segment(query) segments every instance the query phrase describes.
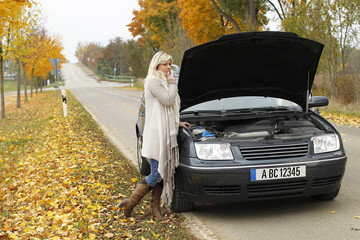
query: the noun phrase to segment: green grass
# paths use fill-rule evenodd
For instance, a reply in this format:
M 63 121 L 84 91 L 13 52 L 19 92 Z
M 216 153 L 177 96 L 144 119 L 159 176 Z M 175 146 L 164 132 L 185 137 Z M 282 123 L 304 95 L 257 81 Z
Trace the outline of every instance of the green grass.
M 5 80 L 4 83 L 4 90 L 5 92 L 9 92 L 16 91 L 17 89 L 17 81 L 9 80 Z M 23 89 L 23 85 L 21 89 L 22 91 Z
M 9 80 L 5 80 L 4 83 L 4 92 L 13 92 L 17 91 L 17 81 Z M 42 88 L 54 88 L 55 84 L 53 81 L 49 86 L 45 86 Z M 21 91 L 25 90 L 24 89 L 24 87 L 22 84 L 21 86 Z M 27 89 L 30 90 L 30 87 L 32 86 L 28 86 Z M 40 89 L 39 87 L 38 89 Z M 62 84 L 63 86 L 63 83 Z M 35 91 L 35 88 L 34 89 Z
M 137 79 L 137 80 L 132 87 L 130 86 L 122 87 L 120 88 L 127 89 L 136 90 L 140 91 L 144 91 L 144 85 L 143 83 L 144 79 Z

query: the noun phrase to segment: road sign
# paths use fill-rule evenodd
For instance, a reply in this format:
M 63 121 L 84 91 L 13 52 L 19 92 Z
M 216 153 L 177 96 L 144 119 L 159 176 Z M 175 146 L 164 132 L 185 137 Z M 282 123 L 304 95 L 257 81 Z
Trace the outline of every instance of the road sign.
M 52 71 L 51 69 L 51 75 L 56 75 L 60 74 L 60 73 L 59 69 L 55 70 L 54 68 Z
M 53 59 L 49 59 L 54 68 L 57 69 L 59 62 L 60 64 L 61 58 L 51 58 Z
M 49 59 L 49 60 L 55 69 L 56 70 L 52 70 L 52 74 L 55 75 L 55 81 L 56 95 L 56 99 L 58 95 L 58 89 L 59 75 L 58 64 L 60 63 L 61 59 L 62 58 L 51 58 L 53 59 Z

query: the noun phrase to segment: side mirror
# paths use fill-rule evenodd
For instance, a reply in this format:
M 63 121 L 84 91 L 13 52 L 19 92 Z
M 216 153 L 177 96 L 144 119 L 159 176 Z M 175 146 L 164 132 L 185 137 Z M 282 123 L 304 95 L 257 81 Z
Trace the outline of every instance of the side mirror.
M 309 104 L 309 108 L 317 107 L 321 107 L 326 106 L 329 104 L 329 101 L 327 97 L 321 96 L 313 96 L 310 101 Z

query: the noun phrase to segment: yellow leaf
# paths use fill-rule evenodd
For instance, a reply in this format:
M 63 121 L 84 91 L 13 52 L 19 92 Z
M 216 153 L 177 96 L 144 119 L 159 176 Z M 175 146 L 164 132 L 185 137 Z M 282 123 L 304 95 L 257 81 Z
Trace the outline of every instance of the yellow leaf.
M 134 183 L 138 181 L 138 179 L 137 178 L 133 178 L 131 179 L 132 183 Z
M 52 195 L 53 197 L 54 193 L 53 191 L 49 191 L 45 194 L 47 194 L 47 196 L 51 197 Z
M 94 240 L 96 237 L 96 235 L 92 233 L 89 234 L 89 239 L 92 240 Z
M 15 234 L 11 233 L 9 235 L 10 240 L 11 239 L 16 239 L 17 237 Z
M 59 227 L 55 224 L 54 223 L 51 227 L 55 232 L 58 228 Z
M 336 213 L 336 211 L 330 211 L 331 215 L 332 214 Z

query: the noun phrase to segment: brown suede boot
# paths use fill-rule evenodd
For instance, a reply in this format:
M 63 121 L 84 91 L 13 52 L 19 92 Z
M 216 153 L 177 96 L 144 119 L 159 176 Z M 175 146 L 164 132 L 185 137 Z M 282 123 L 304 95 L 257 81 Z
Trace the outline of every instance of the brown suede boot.
M 150 214 L 157 219 L 162 220 L 166 220 L 167 218 L 162 215 L 160 209 L 160 201 L 163 188 L 161 184 L 159 183 L 157 184 L 156 184 L 152 191 L 151 197 L 149 210 L 149 214 Z
M 141 200 L 151 189 L 151 187 L 147 184 L 145 180 L 143 180 L 136 188 L 128 199 L 124 199 L 118 206 L 120 208 L 124 207 L 124 214 L 126 218 L 131 217 L 131 213 L 134 208 Z

